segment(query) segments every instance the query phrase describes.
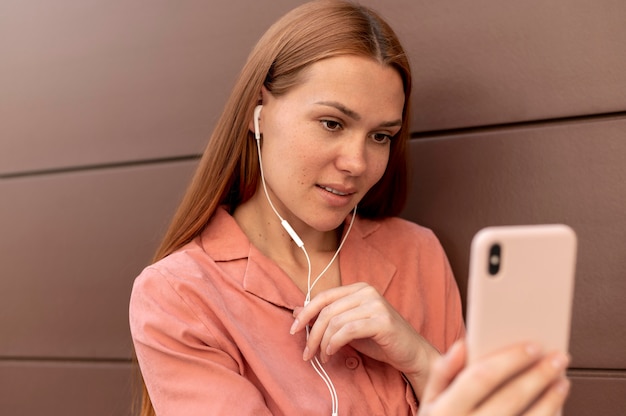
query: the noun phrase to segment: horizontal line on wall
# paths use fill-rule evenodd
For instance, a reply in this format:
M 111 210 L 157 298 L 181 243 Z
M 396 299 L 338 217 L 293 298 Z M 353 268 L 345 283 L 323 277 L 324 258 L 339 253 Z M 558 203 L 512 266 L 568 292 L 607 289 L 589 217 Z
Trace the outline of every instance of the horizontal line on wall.
M 550 119 L 498 124 L 483 126 L 466 127 L 450 129 L 419 132 L 411 133 L 411 139 L 424 139 L 455 135 L 461 135 L 498 130 L 524 128 L 546 126 L 579 122 L 592 122 L 626 117 L 626 111 L 609 113 L 567 117 Z M 182 162 L 198 160 L 202 154 L 191 154 L 187 155 L 159 158 L 144 159 L 116 162 L 98 163 L 94 164 L 30 170 L 5 173 L 0 173 L 0 179 L 11 179 L 40 176 L 91 171 L 107 169 L 113 169 L 146 165 Z
M 0 364 L 9 362 L 16 363 L 32 364 L 41 363 L 64 364 L 81 364 L 85 363 L 92 364 L 129 364 L 133 362 L 130 358 L 110 358 L 88 357 L 44 357 L 22 356 L 0 356 Z
M 445 136 L 469 134 L 483 132 L 488 132 L 496 130 L 543 127 L 548 126 L 564 124 L 586 122 L 594 122 L 626 117 L 626 110 L 617 112 L 588 115 L 575 116 L 547 119 L 489 125 L 455 128 L 451 129 L 427 131 L 411 133 L 411 139 L 420 139 L 433 138 Z
M 594 377 L 611 378 L 622 379 L 626 380 L 626 369 L 607 369 L 585 368 L 569 368 L 567 372 L 569 376 L 582 377 Z
M 202 155 L 195 154 L 189 155 L 161 158 L 146 159 L 126 161 L 73 166 L 53 168 L 5 173 L 0 173 L 0 179 L 11 179 L 38 176 L 82 172 L 107 169 L 113 169 L 146 165 L 183 162 L 188 161 L 193 161 L 199 159 Z

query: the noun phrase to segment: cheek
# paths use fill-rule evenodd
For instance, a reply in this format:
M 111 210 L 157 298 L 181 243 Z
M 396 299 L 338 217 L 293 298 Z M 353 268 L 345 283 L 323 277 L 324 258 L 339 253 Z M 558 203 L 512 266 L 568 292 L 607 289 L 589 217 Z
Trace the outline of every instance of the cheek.
M 372 181 L 372 185 L 380 180 L 384 174 L 386 170 L 388 164 L 390 151 L 388 147 L 385 151 L 381 151 L 375 152 L 370 161 L 371 165 L 371 169 L 370 169 Z
M 279 134 L 274 134 L 271 139 L 268 138 L 267 146 L 268 164 L 271 159 L 272 166 L 283 174 L 288 176 L 293 179 L 297 178 L 300 183 L 317 167 L 316 161 L 319 154 L 319 149 L 312 144 L 310 140 L 306 140 L 305 132 L 293 127 L 289 128 L 285 125 L 285 130 Z

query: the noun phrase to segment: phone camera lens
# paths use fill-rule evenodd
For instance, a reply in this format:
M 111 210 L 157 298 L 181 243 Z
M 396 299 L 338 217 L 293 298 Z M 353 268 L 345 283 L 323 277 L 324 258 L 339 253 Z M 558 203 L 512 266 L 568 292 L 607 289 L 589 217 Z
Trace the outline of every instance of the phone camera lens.
M 501 246 L 498 244 L 493 244 L 490 249 L 488 263 L 488 270 L 490 275 L 495 275 L 499 272 L 501 263 Z

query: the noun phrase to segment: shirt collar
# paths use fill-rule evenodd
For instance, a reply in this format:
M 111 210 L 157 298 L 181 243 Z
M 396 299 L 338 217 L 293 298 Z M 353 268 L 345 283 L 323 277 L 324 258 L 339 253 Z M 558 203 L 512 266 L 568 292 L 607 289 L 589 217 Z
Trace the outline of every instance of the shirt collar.
M 242 281 L 244 289 L 248 292 L 277 306 L 292 310 L 303 304 L 305 296 L 284 271 L 252 245 L 232 216 L 223 208 L 219 208 L 202 235 L 202 245 L 205 252 L 216 262 L 225 262 L 243 259 L 249 259 Z M 338 257 L 343 286 L 358 282 L 365 282 L 373 286 L 379 293 L 384 294 L 396 271 L 396 267 L 384 257 L 384 255 L 368 242 L 368 238 L 380 227 L 380 222 L 366 219 L 357 218 L 349 235 L 344 244 Z M 223 238 L 226 234 L 230 238 Z

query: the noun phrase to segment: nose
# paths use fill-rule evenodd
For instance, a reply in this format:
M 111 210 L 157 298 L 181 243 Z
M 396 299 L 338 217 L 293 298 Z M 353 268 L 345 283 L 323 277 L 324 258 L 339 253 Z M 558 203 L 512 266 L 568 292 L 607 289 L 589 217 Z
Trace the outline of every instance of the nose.
M 340 170 L 352 176 L 358 176 L 364 173 L 367 167 L 366 154 L 366 142 L 363 137 L 357 135 L 353 135 L 350 137 L 345 137 L 339 147 L 339 150 L 336 159 L 336 167 Z

